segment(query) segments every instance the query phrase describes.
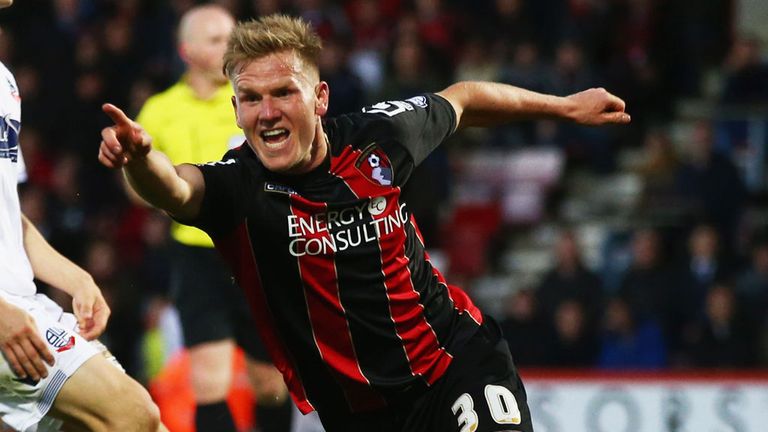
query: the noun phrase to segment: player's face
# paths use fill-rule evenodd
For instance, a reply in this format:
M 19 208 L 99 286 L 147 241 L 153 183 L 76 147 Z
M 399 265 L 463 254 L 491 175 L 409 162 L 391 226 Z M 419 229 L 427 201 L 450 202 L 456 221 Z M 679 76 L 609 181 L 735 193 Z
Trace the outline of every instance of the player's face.
M 13 4 L 13 0 L 0 0 L 0 8 L 4 8 L 12 5 Z
M 266 168 L 271 171 L 292 174 L 304 173 L 319 165 L 327 154 L 320 121 L 327 110 L 328 100 L 328 84 L 319 80 L 317 71 L 310 67 L 293 51 L 282 51 L 254 60 L 242 67 L 233 80 L 234 93 L 233 100 L 238 125 L 242 128 L 249 144 Z

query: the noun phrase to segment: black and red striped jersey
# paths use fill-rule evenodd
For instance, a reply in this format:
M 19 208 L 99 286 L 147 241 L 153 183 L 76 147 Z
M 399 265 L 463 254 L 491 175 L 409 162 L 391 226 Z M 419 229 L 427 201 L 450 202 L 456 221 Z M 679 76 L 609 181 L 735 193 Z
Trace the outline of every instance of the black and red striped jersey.
M 198 219 L 187 222 L 206 230 L 229 264 L 251 304 L 260 335 L 300 409 L 306 413 L 314 408 L 363 412 L 384 408 L 403 390 L 430 386 L 445 372 L 456 351 L 474 334 L 483 316 L 463 291 L 448 284 L 430 261 L 416 223 L 400 193 L 412 170 L 456 128 L 456 115 L 449 102 L 437 95 L 429 94 L 402 101 L 381 102 L 356 113 L 323 120 L 331 155 L 316 169 L 304 175 L 282 175 L 267 171 L 247 144 L 227 153 L 221 161 L 200 165 L 205 181 L 205 194 Z

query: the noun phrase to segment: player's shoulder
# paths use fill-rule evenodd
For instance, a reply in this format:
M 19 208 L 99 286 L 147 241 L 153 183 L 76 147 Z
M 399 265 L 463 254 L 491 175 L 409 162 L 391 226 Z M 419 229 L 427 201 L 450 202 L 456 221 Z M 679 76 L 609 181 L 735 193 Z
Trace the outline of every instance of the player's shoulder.
M 357 122 L 364 124 L 373 125 L 379 127 L 388 128 L 394 125 L 400 125 L 407 124 L 417 119 L 422 119 L 427 117 L 429 112 L 436 106 L 442 106 L 448 103 L 445 99 L 432 93 L 426 93 L 405 99 L 397 100 L 385 100 L 363 107 L 360 112 L 356 114 Z
M 329 134 L 334 136 L 348 144 L 352 144 L 357 140 L 367 141 L 389 135 L 400 135 L 414 123 L 420 123 L 427 111 L 431 109 L 433 104 L 443 104 L 448 102 L 433 94 L 423 94 L 400 100 L 385 100 L 364 107 L 359 111 L 338 116 L 325 122 L 325 127 Z

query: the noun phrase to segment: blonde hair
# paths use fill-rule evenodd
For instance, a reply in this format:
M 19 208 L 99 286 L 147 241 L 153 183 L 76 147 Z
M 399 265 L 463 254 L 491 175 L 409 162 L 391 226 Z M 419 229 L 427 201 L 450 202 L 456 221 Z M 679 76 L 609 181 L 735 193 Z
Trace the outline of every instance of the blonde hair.
M 237 72 L 236 69 L 243 64 L 270 54 L 285 51 L 295 51 L 306 64 L 317 68 L 319 54 L 322 48 L 321 39 L 307 22 L 299 18 L 295 18 L 280 14 L 274 14 L 244 22 L 238 23 L 230 36 L 224 56 L 224 72 L 231 80 Z

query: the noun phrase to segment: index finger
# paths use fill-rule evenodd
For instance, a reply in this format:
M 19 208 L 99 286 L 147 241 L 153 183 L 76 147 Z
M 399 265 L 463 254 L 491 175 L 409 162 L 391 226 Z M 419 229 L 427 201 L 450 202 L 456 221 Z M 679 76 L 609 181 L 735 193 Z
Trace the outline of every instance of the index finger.
M 114 105 L 109 103 L 102 104 L 102 109 L 112 120 L 117 126 L 126 126 L 130 127 L 132 125 L 132 121 L 130 119 L 121 109 Z

